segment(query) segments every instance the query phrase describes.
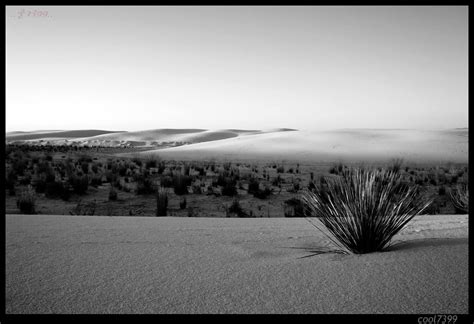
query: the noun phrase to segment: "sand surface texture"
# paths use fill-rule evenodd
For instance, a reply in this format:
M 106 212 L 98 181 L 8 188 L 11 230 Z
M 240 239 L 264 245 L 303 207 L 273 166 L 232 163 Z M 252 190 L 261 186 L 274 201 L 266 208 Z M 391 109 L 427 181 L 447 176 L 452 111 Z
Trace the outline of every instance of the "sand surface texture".
M 329 244 L 329 240 L 303 219 L 162 218 L 146 217 L 118 217 L 23 215 L 6 215 L 6 313 L 442 313 L 468 313 L 468 216 L 419 216 L 395 239 L 402 243 L 387 252 L 357 255 L 323 254 L 305 258 L 315 249 Z

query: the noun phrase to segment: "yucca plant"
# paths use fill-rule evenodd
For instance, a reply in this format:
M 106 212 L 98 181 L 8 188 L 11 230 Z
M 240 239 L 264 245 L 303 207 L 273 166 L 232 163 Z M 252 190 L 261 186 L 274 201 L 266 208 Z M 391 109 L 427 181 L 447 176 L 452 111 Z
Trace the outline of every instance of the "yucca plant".
M 394 170 L 374 169 L 363 169 L 357 168 L 348 170 L 340 176 L 328 178 L 324 190 L 319 188 L 312 192 L 307 190 L 302 194 L 302 198 L 311 216 L 316 216 L 329 232 L 328 237 L 340 248 L 342 252 L 360 254 L 386 250 L 390 245 L 391 239 L 411 221 L 413 217 L 421 213 L 431 204 L 432 200 L 422 196 L 418 187 L 402 182 L 400 173 Z M 317 229 L 322 229 L 311 222 Z
M 461 184 L 463 185 L 458 185 L 455 190 L 451 190 L 450 193 L 450 197 L 453 204 L 457 213 L 467 214 L 468 212 L 469 198 L 468 186 L 465 184 Z

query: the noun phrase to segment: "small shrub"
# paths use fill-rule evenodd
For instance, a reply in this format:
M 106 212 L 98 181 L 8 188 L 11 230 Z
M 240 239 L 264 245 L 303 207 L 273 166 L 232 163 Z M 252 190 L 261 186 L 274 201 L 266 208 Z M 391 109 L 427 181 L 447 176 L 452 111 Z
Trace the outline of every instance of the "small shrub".
M 81 164 L 81 168 L 84 174 L 88 174 L 89 168 L 89 163 L 87 162 L 82 162 Z
M 191 184 L 191 178 L 187 176 L 180 174 L 178 174 L 173 177 L 173 185 L 174 193 L 177 195 L 183 195 L 188 194 L 188 190 L 187 186 Z
M 233 196 L 237 195 L 236 182 L 236 181 L 230 178 L 226 178 L 224 185 L 221 192 L 222 192 L 222 195 L 227 196 Z
M 36 196 L 32 186 L 28 186 L 26 189 L 21 192 L 19 197 L 17 199 L 17 206 L 22 213 L 27 214 L 36 214 L 35 207 Z
M 157 193 L 157 205 L 156 216 L 167 216 L 168 198 L 168 193 L 165 188 L 160 188 Z
M 145 167 L 146 169 L 155 168 L 157 167 L 158 161 L 152 156 L 148 156 L 145 162 Z
M 161 180 L 160 184 L 161 184 L 162 187 L 170 188 L 173 187 L 173 178 L 170 176 L 164 176 Z
M 92 164 L 91 168 L 92 172 L 97 173 L 98 173 L 99 168 L 97 164 L 95 163 L 93 164 Z
M 80 200 L 75 207 L 70 211 L 69 210 L 69 214 L 73 215 L 84 216 L 92 216 L 95 214 L 96 206 L 97 204 L 95 200 L 90 202 L 84 203 Z
M 440 186 L 442 187 L 439 187 L 438 191 L 438 195 L 441 196 L 447 195 L 446 194 L 446 190 L 445 186 Z
M 152 179 L 148 177 L 143 175 L 139 175 L 136 179 L 137 182 L 136 187 L 136 194 L 138 195 L 142 195 L 151 194 L 156 192 L 156 189 L 152 180 Z
M 188 207 L 187 216 L 190 217 L 197 217 L 198 215 L 196 211 L 195 212 L 195 208 L 190 207 L 189 209 Z
M 297 198 L 293 198 L 286 200 L 284 203 L 284 213 L 285 217 L 305 217 L 304 210 L 304 205 L 303 201 Z
M 261 199 L 265 199 L 273 193 L 273 190 L 268 187 L 265 187 L 263 190 L 259 189 L 258 191 L 253 194 L 255 198 Z
M 226 208 L 226 216 L 229 217 L 233 216 L 234 215 L 238 217 L 249 217 L 249 216 L 243 209 L 240 204 L 239 200 L 235 199 L 234 199 L 230 206 Z
M 280 176 L 279 174 L 278 176 L 273 179 L 272 181 L 272 185 L 275 186 L 279 186 L 283 181 L 283 180 Z
M 89 179 L 87 175 L 72 175 L 69 179 L 69 183 L 76 194 L 83 195 L 87 193 L 89 183 Z
M 118 199 L 118 195 L 116 190 L 115 190 L 113 186 L 111 186 L 109 191 L 109 195 L 108 197 L 109 201 L 116 201 Z
M 6 189 L 10 190 L 14 189 L 17 179 L 16 173 L 12 170 L 9 170 L 6 175 L 5 182 Z M 29 182 L 28 182 L 27 185 L 31 183 Z
M 194 184 L 192 187 L 193 194 L 202 194 L 202 186 L 198 185 L 199 184 Z
M 260 189 L 260 185 L 259 181 L 255 178 L 254 179 L 253 177 L 249 179 L 248 189 L 248 193 L 251 194 L 253 194 L 259 191 Z
M 47 183 L 45 192 L 45 196 L 48 198 L 60 198 L 63 200 L 68 201 L 70 197 L 70 193 L 69 186 L 65 183 L 59 181 L 55 181 L 53 182 Z
M 182 209 L 185 209 L 187 204 L 186 197 L 182 197 L 184 198 L 180 201 L 179 205 L 181 210 Z
M 96 187 L 101 186 L 102 184 L 102 176 L 96 175 L 94 176 L 92 176 L 91 181 L 91 186 Z
M 132 158 L 132 162 L 133 162 L 139 167 L 143 166 L 142 165 L 142 160 L 138 157 L 137 156 Z

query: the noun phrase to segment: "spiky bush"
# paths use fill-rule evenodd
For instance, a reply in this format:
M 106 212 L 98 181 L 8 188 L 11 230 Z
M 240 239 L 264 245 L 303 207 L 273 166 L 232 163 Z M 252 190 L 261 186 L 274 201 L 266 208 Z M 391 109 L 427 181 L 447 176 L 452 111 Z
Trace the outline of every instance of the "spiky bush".
M 456 213 L 461 214 L 468 214 L 469 196 L 468 188 L 467 184 L 457 185 L 456 189 L 450 191 L 450 197 L 456 211 Z
M 313 192 L 305 191 L 301 197 L 312 216 L 316 216 L 329 232 L 329 236 L 333 242 L 344 251 L 359 254 L 381 251 L 390 246 L 391 239 L 411 221 L 413 217 L 421 213 L 431 204 L 432 200 L 423 196 L 416 186 L 406 184 L 402 182 L 400 172 L 393 170 L 378 170 L 350 169 L 339 177 L 333 177 L 327 180 L 327 188 L 323 190 L 317 189 Z

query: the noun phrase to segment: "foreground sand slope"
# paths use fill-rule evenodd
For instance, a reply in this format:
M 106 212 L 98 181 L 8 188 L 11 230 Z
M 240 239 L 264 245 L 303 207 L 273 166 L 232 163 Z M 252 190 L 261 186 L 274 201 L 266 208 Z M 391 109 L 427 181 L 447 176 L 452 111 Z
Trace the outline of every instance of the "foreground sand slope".
M 319 132 L 313 131 L 270 132 L 246 136 L 242 136 L 215 141 L 182 146 L 151 151 L 165 158 L 184 159 L 200 159 L 205 158 L 246 160 L 251 159 L 283 159 L 304 161 L 313 160 L 331 162 L 338 160 L 384 160 L 400 157 L 416 162 L 449 162 L 468 163 L 468 129 L 437 131 L 405 130 L 381 130 L 359 129 L 357 130 L 340 130 Z
M 34 215 L 6 215 L 6 313 L 423 313 L 450 314 L 468 313 L 468 243 L 467 216 L 420 216 L 396 239 L 405 243 L 388 252 L 367 254 L 362 256 L 327 254 L 304 258 L 316 247 L 328 244 L 327 238 L 319 233 L 303 219 L 156 218 L 152 217 L 82 217 Z

